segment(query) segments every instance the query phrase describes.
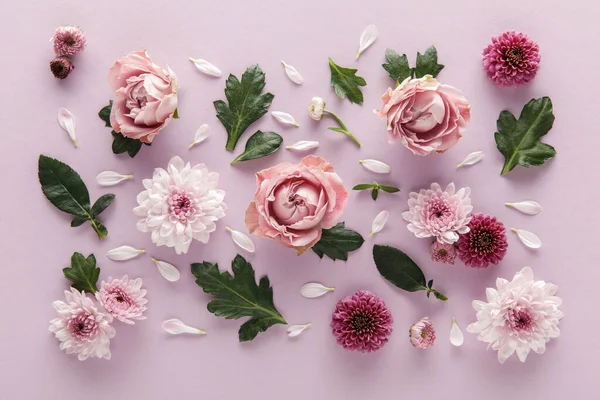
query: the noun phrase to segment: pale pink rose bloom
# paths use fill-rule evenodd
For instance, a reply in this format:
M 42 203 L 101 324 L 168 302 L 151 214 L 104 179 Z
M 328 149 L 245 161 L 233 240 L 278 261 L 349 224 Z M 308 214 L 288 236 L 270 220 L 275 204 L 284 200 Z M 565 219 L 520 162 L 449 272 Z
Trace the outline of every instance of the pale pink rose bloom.
M 336 174 L 332 165 L 322 158 L 315 156 L 307 156 L 298 164 L 283 163 L 257 173 L 257 190 L 246 212 L 246 224 L 250 232 L 260 237 L 270 238 L 288 247 L 296 249 L 299 254 L 310 248 L 321 239 L 322 229 L 329 229 L 337 223 L 346 206 L 348 194 L 340 177 Z
M 178 89 L 177 78 L 172 70 L 165 70 L 152 62 L 146 51 L 136 51 L 120 59 L 110 68 L 108 77 L 109 83 L 116 93 L 112 106 L 110 118 L 111 125 L 114 131 L 126 137 L 140 140 L 146 143 L 151 143 L 153 139 L 172 119 L 178 105 L 177 93 Z
M 434 151 L 440 153 L 446 151 L 457 143 L 470 120 L 470 106 L 467 100 L 460 91 L 450 86 L 441 84 L 429 75 L 422 78 L 414 79 L 407 78 L 393 91 L 390 87 L 382 97 L 383 105 L 377 115 L 387 120 L 387 128 L 390 143 L 399 141 L 412 152 L 417 155 L 425 156 Z

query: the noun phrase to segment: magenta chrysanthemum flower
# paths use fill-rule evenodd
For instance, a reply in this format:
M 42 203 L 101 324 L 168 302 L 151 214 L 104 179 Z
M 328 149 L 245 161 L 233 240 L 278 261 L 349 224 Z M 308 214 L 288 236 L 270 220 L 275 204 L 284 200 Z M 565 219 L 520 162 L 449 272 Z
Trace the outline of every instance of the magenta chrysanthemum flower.
M 342 299 L 337 302 L 335 311 L 332 316 L 332 321 L 330 325 L 334 336 L 339 344 L 348 350 L 356 350 L 362 352 L 370 352 L 378 350 L 388 341 L 388 337 L 392 331 L 393 318 L 389 310 L 383 301 L 375 295 L 367 291 L 360 290 L 353 295 Z
M 431 257 L 432 261 L 437 262 L 449 264 L 454 264 L 455 259 L 457 255 L 457 251 L 454 245 L 445 243 L 440 243 L 436 241 L 432 243 L 431 250 Z
M 75 67 L 74 66 L 69 58 L 64 56 L 59 56 L 50 62 L 49 66 L 51 71 L 56 78 L 60 79 L 64 79 L 68 77 L 68 76 Z
M 504 257 L 506 253 L 508 245 L 506 235 L 506 231 L 504 225 L 493 217 L 483 214 L 474 214 L 469 225 L 470 230 L 467 234 L 462 235 L 457 243 L 459 258 L 468 266 L 475 268 L 486 268 L 491 264 L 498 264 Z
M 435 339 L 435 331 L 432 323 L 427 316 L 420 320 L 411 326 L 409 333 L 411 344 L 415 347 L 421 349 L 426 349 L 434 345 Z
M 83 51 L 86 45 L 86 39 L 84 33 L 79 27 L 71 26 L 66 26 L 57 28 L 51 40 L 53 44 L 55 54 L 58 56 L 73 56 Z
M 507 31 L 496 37 L 492 37 L 492 41 L 483 51 L 483 68 L 490 80 L 499 86 L 518 86 L 525 85 L 534 78 L 539 68 L 540 58 L 538 44 L 532 40 L 525 34 L 519 32 Z
M 138 320 L 147 319 L 142 313 L 148 308 L 144 305 L 148 302 L 145 296 L 147 291 L 142 288 L 142 279 L 138 278 L 130 281 L 126 274 L 122 279 L 114 279 L 110 276 L 107 281 L 102 281 L 100 290 L 95 294 L 97 299 L 106 310 L 115 318 L 122 322 L 129 324 L 134 324 L 133 319 Z

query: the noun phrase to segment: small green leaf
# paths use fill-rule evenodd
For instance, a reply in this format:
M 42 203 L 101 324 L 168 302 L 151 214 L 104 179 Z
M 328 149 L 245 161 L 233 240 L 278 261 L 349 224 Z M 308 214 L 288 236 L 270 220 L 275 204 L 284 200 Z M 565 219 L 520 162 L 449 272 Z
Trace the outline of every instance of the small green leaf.
M 433 290 L 434 296 L 438 299 L 442 301 L 447 301 L 448 299 L 448 297 L 442 294 L 435 290 Z
M 48 157 L 44 155 L 40 155 L 38 163 L 38 175 L 42 190 L 47 199 L 56 207 L 62 211 L 77 216 L 89 216 L 90 204 L 89 193 L 85 184 L 82 180 L 79 174 L 66 164 L 58 160 Z
M 375 185 L 373 184 L 359 184 L 355 186 L 354 185 L 353 190 L 358 190 L 356 191 L 371 189 L 375 187 Z
M 427 297 L 428 298 L 429 298 L 431 293 L 429 290 L 426 295 Z
M 396 187 L 383 185 L 378 185 L 379 189 L 380 189 L 388 193 L 395 193 L 400 191 L 400 189 Z
M 112 105 L 112 100 L 110 100 L 108 105 L 102 108 L 98 113 L 100 119 L 104 121 L 106 127 L 111 127 L 110 118 L 111 111 Z
M 498 130 L 495 134 L 495 139 L 498 149 L 506 159 L 501 174 L 505 175 L 518 165 L 526 167 L 543 165 L 545 161 L 555 156 L 557 151 L 551 146 L 540 142 L 541 137 L 547 134 L 553 125 L 554 119 L 552 102 L 548 96 L 537 99 L 533 99 L 524 106 L 518 119 L 509 111 L 505 110 L 501 112 L 497 123 Z
M 410 68 L 407 57 L 404 53 L 401 57 L 393 50 L 388 48 L 385 53 L 385 57 L 388 62 L 381 65 L 388 73 L 390 77 L 395 81 L 399 83 L 403 81 L 407 78 L 412 77 L 414 71 Z
M 112 146 L 112 150 L 114 154 L 121 154 L 127 152 L 131 158 L 135 157 L 141 148 L 142 146 L 142 141 L 135 139 L 127 138 L 120 134 L 112 130 L 113 141 Z
M 348 253 L 356 250 L 360 248 L 364 242 L 363 237 L 357 232 L 351 230 L 345 229 L 345 223 L 342 222 L 329 229 L 323 229 L 321 239 L 311 248 L 321 259 L 325 255 L 335 261 L 338 259 L 345 261 L 348 259 Z
M 346 134 L 347 132 L 348 131 L 343 128 L 333 127 L 329 127 L 326 129 L 330 129 L 329 130 L 337 132 Z
M 401 289 L 411 292 L 423 290 L 427 290 L 425 277 L 422 271 L 414 261 L 403 252 L 390 246 L 375 245 L 373 249 L 373 255 L 376 266 L 381 275 L 390 282 Z
M 77 227 L 88 221 L 90 219 L 86 216 L 75 216 L 71 222 L 71 227 Z
M 107 228 L 97 219 L 92 219 L 91 221 L 92 227 L 97 234 L 100 241 L 107 237 L 108 233 Z
M 356 75 L 357 69 L 347 68 L 339 66 L 329 57 L 329 64 L 331 72 L 331 79 L 330 84 L 334 89 L 337 96 L 342 99 L 347 98 L 351 103 L 362 104 L 363 102 L 363 94 L 359 87 L 362 86 L 366 86 L 366 81 L 361 77 Z
M 416 66 L 414 70 L 416 78 L 420 78 L 426 75 L 430 75 L 435 78 L 444 67 L 445 66 L 437 63 L 438 59 L 436 47 L 432 46 L 427 49 L 422 56 L 418 51 L 416 62 Z
M 86 258 L 80 253 L 75 252 L 71 258 L 71 266 L 63 269 L 63 273 L 65 277 L 72 282 L 72 287 L 78 290 L 93 294 L 97 292 L 97 283 L 100 271 L 100 269 L 96 267 L 96 260 L 93 254 L 92 254 Z
M 171 118 L 175 119 L 179 119 L 180 117 L 179 118 L 178 108 L 176 108 L 173 113 L 173 117 Z
M 379 188 L 380 187 L 376 186 L 372 189 L 371 196 L 374 201 L 376 201 L 377 200 L 379 192 Z
M 433 284 L 433 279 L 432 279 L 428 282 L 427 287 L 431 289 Z
M 244 152 L 237 157 L 231 164 L 234 164 L 240 161 L 245 161 L 264 157 L 273 153 L 279 149 L 284 139 L 277 133 L 268 131 L 264 132 L 259 130 L 249 138 L 246 144 Z
M 97 217 L 101 213 L 114 201 L 115 195 L 113 194 L 106 194 L 102 196 L 94 203 L 94 204 L 91 209 L 90 213 L 93 217 Z

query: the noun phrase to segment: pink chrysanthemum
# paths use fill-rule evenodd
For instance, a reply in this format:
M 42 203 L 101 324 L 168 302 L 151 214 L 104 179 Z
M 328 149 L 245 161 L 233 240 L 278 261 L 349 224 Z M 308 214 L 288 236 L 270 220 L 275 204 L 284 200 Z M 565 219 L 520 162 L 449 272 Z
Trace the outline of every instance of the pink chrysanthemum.
M 330 326 L 338 344 L 349 350 L 356 350 L 362 352 L 370 352 L 378 350 L 388 341 L 388 337 L 392 331 L 393 318 L 389 310 L 381 299 L 373 294 L 367 291 L 360 290 L 353 295 L 342 299 L 337 302 Z
M 435 237 L 441 243 L 451 244 L 457 241 L 460 234 L 466 233 L 469 229 L 467 225 L 471 219 L 470 214 L 473 208 L 471 204 L 470 193 L 470 188 L 462 188 L 456 192 L 454 183 L 450 183 L 444 192 L 438 183 L 432 183 L 430 189 L 422 189 L 419 193 L 411 192 L 408 203 L 409 210 L 402 213 L 402 218 L 409 222 L 407 228 L 419 238 Z
M 483 214 L 474 214 L 469 224 L 469 232 L 461 236 L 457 243 L 459 258 L 468 266 L 475 268 L 486 268 L 491 264 L 498 264 L 504 257 L 507 251 L 508 244 L 504 225 L 493 217 Z
M 64 79 L 68 77 L 68 76 L 74 68 L 74 66 L 69 58 L 64 56 L 59 56 L 50 62 L 49 66 L 51 71 L 56 78 L 60 79 Z
M 56 301 L 52 304 L 58 313 L 58 318 L 52 320 L 49 328 L 60 342 L 60 349 L 65 350 L 67 354 L 77 353 L 79 361 L 83 361 L 90 357 L 111 359 L 110 344 L 110 339 L 115 336 L 116 331 L 110 324 L 113 320 L 112 316 L 98 311 L 93 302 L 84 292 L 80 292 L 71 287 L 71 291 L 64 291 L 66 301 Z
M 55 54 L 58 56 L 73 56 L 83 51 L 86 45 L 86 39 L 84 33 L 79 27 L 73 26 L 66 26 L 57 28 L 51 40 L 53 44 Z
M 483 68 L 490 80 L 499 86 L 518 86 L 525 85 L 534 78 L 539 68 L 540 58 L 538 44 L 532 40 L 525 34 L 512 31 L 507 31 L 496 37 L 492 37 L 492 41 L 483 51 Z
M 133 319 L 138 320 L 147 319 L 142 313 L 148 308 L 144 305 L 148 302 L 145 298 L 147 291 L 142 288 L 142 279 L 138 278 L 130 281 L 126 274 L 122 279 L 114 279 L 110 276 L 107 281 L 102 281 L 100 290 L 95 294 L 97 299 L 106 310 L 114 317 L 120 321 L 129 324 L 134 324 Z
M 437 241 L 433 241 L 431 248 L 431 257 L 432 261 L 437 262 L 448 264 L 454 264 L 457 255 L 457 251 L 454 245 L 445 243 L 441 243 Z
M 434 345 L 435 339 L 435 331 L 432 323 L 427 316 L 420 320 L 411 326 L 409 333 L 411 344 L 415 347 L 421 349 L 426 349 Z

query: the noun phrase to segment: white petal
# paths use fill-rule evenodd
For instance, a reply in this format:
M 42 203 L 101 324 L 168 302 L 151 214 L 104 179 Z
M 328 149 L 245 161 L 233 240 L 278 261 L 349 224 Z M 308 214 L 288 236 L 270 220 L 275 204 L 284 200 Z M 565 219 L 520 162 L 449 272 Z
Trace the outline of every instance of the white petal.
M 189 58 L 194 64 L 198 70 L 204 73 L 205 74 L 216 77 L 220 77 L 222 76 L 222 72 L 215 66 L 207 61 L 202 59 L 197 59 Z
M 359 49 L 355 59 L 358 59 L 363 51 L 373 44 L 377 38 L 378 34 L 378 28 L 374 25 L 368 25 L 364 30 L 361 35 L 359 42 Z
M 307 283 L 302 286 L 300 290 L 301 295 L 306 298 L 316 298 L 324 295 L 329 292 L 334 291 L 334 287 L 327 287 L 319 283 L 311 282 L 312 283 Z
M 271 114 L 273 115 L 275 119 L 284 124 L 293 125 L 297 127 L 299 127 L 299 125 L 295 120 L 293 116 L 287 113 L 279 111 L 272 111 Z
M 458 168 L 475 164 L 483 160 L 484 156 L 483 152 L 482 151 L 478 151 L 476 152 L 471 153 L 456 167 Z
M 125 175 L 112 171 L 103 171 L 97 175 L 96 179 L 97 183 L 101 186 L 113 186 L 118 184 L 123 181 L 133 178 L 132 174 Z
M 314 149 L 318 147 L 320 142 L 316 141 L 299 141 L 289 146 L 286 146 L 286 149 L 294 151 L 306 151 Z
M 531 232 L 524 230 L 512 228 L 512 231 L 516 233 L 521 241 L 528 247 L 534 249 L 540 248 L 542 245 L 542 243 L 538 236 Z
M 287 330 L 288 336 L 291 337 L 295 337 L 299 335 L 307 328 L 312 325 L 309 322 L 308 324 L 300 325 L 291 325 Z
M 385 210 L 383 210 L 376 216 L 372 223 L 372 229 L 370 235 L 371 236 L 381 231 L 387 222 L 389 218 L 389 212 Z
M 359 163 L 368 170 L 375 173 L 384 174 L 388 173 L 391 171 L 391 167 L 387 164 L 381 161 L 372 159 L 367 159 L 363 160 L 359 160 Z
M 521 201 L 523 202 L 509 203 L 505 203 L 506 206 L 514 208 L 519 211 L 525 214 L 530 215 L 535 215 L 539 214 L 542 210 L 542 206 L 538 203 L 534 201 Z
M 169 281 L 172 282 L 178 281 L 180 278 L 180 273 L 177 268 L 173 265 L 167 262 L 158 260 L 152 257 L 152 261 L 157 265 L 159 271 L 164 278 Z
M 110 259 L 114 261 L 123 261 L 132 259 L 145 252 L 145 250 L 141 249 L 136 249 L 130 246 L 125 245 L 117 248 L 112 249 L 107 252 L 106 256 Z
M 249 237 L 241 232 L 232 229 L 226 226 L 226 230 L 231 233 L 232 238 L 235 244 L 241 248 L 251 253 L 255 253 L 255 247 L 253 243 Z
M 73 143 L 76 148 L 77 144 L 76 138 L 75 131 L 76 126 L 75 119 L 71 112 L 64 108 L 60 108 L 58 114 L 58 121 L 63 130 L 67 132 Z
M 167 332 L 171 334 L 176 335 L 184 333 L 188 333 L 202 335 L 207 333 L 203 330 L 199 329 L 185 325 L 181 320 L 177 319 L 171 319 L 165 320 L 162 324 L 162 328 Z
M 286 74 L 291 81 L 299 85 L 303 83 L 303 79 L 302 77 L 297 70 L 293 66 L 289 65 L 283 61 L 282 61 L 285 71 Z
M 458 347 L 462 345 L 464 341 L 464 336 L 462 331 L 458 326 L 456 322 L 456 320 L 453 316 L 452 323 L 452 325 L 450 333 L 450 340 L 451 344 Z
M 206 124 L 202 124 L 197 130 L 195 134 L 194 140 L 192 142 L 189 146 L 189 148 L 191 148 L 207 139 L 211 134 L 210 126 Z

